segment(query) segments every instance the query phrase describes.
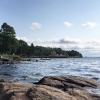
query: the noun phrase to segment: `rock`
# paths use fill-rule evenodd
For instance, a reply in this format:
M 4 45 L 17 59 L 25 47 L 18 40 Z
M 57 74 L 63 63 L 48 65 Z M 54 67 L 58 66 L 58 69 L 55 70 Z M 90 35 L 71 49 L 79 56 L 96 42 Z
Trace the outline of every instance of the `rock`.
M 77 100 L 75 98 L 58 89 L 51 87 L 43 85 L 37 85 L 39 86 L 35 86 L 29 89 L 29 92 L 28 90 L 27 94 L 31 99 L 32 100 Z
M 0 82 L 5 82 L 4 79 L 0 79 Z
M 83 77 L 71 76 L 66 77 L 62 76 L 61 77 L 59 76 L 47 76 L 43 78 L 36 84 L 44 85 L 48 85 L 49 86 L 58 88 L 64 91 L 65 91 L 69 88 L 77 88 L 82 89 L 87 87 L 90 88 L 88 87 L 93 88 L 97 88 L 97 80 L 84 78 Z
M 32 100 L 100 100 L 100 99 L 92 99 L 92 97 L 85 91 L 81 91 L 77 89 L 75 90 L 69 90 L 69 92 L 65 92 L 59 89 L 52 87 L 44 85 L 39 85 L 35 86 L 29 89 L 27 93 L 27 96 Z
M 25 95 L 28 90 L 30 87 L 30 86 L 22 84 L 18 82 L 11 82 L 13 83 L 5 82 L 0 82 L 0 100 L 31 100 Z
M 68 95 L 68 94 L 73 97 L 77 99 L 74 100 L 100 100 L 100 95 L 92 94 L 88 92 L 88 89 L 93 88 L 97 88 L 97 80 L 93 79 L 90 79 L 81 77 L 71 76 L 66 77 L 60 76 L 62 77 L 54 76 L 48 76 L 46 77 L 45 77 L 38 82 L 37 84 L 40 85 L 46 85 L 50 87 L 53 87 L 59 89 L 63 91 Z M 64 100 L 66 100 L 65 98 Z
M 27 85 L 17 82 L 0 82 L 0 100 L 100 100 L 100 95 L 95 94 L 91 93 L 88 92 L 88 89 L 97 88 L 97 80 L 93 79 L 89 79 L 80 77 L 68 76 L 69 77 L 57 76 L 48 76 L 46 77 L 45 77 L 38 82 L 37 85 L 31 86 Z

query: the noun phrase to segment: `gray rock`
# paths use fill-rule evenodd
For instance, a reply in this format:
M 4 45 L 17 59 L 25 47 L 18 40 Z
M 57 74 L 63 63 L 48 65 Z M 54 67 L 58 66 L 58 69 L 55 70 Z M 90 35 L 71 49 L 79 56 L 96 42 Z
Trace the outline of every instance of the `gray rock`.
M 18 82 L 0 82 L 0 100 L 100 100 L 100 95 L 95 94 L 91 93 L 88 92 L 88 89 L 97 88 L 97 80 L 93 79 L 89 79 L 81 77 L 76 77 L 70 76 L 66 77 L 60 76 L 47 76 L 49 77 L 45 77 L 38 82 L 37 85 L 33 86 L 26 85 Z
M 0 100 L 31 100 L 25 95 L 28 90 L 31 86 L 25 85 L 18 82 L 11 82 L 13 83 L 5 82 L 0 82 Z
M 27 93 L 27 94 L 31 99 L 32 100 L 77 100 L 72 96 L 71 96 L 68 94 L 56 88 L 51 87 L 44 85 L 37 85 L 39 86 L 35 86 L 30 89 L 29 90 Z
M 65 91 L 69 88 L 77 88 L 82 89 L 87 87 L 90 88 L 97 88 L 97 80 L 84 78 L 83 77 L 71 76 L 66 77 L 60 76 L 62 77 L 58 76 L 48 76 L 43 78 L 36 84 L 44 85 L 48 85 L 49 86 L 58 88 L 63 90 L 64 91 Z
M 93 79 L 84 78 L 82 77 L 70 76 L 66 77 L 60 76 L 47 76 L 43 78 L 36 84 L 39 85 L 45 85 L 59 89 L 65 92 L 71 96 L 73 97 L 74 95 L 74 98 L 78 98 L 74 100 L 100 100 L 100 95 L 94 94 L 88 92 L 88 89 L 92 88 L 96 89 L 97 87 L 97 80 Z
M 0 82 L 5 82 L 4 79 L 0 79 Z

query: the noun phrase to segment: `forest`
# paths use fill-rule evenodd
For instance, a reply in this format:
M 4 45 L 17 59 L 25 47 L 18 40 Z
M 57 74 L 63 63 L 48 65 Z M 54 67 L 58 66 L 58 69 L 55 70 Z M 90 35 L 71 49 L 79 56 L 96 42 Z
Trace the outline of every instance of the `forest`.
M 73 50 L 69 51 L 62 50 L 61 48 L 53 48 L 49 47 L 35 46 L 34 45 L 32 42 L 31 45 L 28 45 L 27 42 L 26 42 L 23 40 L 18 40 L 16 37 L 16 33 L 13 27 L 7 24 L 8 23 L 4 23 L 1 25 L 0 34 L 0 54 L 4 54 L 13 55 L 11 54 L 18 55 L 26 55 L 30 57 L 31 55 L 31 57 L 38 56 L 60 56 L 73 57 L 77 57 L 75 56 L 80 57 L 82 57 L 82 54 L 77 51 Z M 53 52 L 55 52 L 55 55 L 52 55 Z

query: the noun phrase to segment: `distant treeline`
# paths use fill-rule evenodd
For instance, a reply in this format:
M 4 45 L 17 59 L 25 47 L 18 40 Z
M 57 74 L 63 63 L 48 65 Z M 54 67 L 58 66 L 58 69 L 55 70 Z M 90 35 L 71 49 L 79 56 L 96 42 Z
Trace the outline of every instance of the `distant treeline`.
M 27 42 L 26 42 L 22 40 L 18 40 L 16 37 L 16 33 L 13 27 L 12 27 L 6 23 L 3 23 L 2 27 L 1 25 L 0 34 L 0 53 L 3 54 L 13 54 L 20 55 L 24 54 L 28 56 L 48 56 L 52 55 L 52 52 L 56 52 L 56 55 L 63 55 L 67 57 L 71 57 L 76 56 L 82 57 L 82 54 L 78 52 L 73 50 L 71 51 L 67 51 L 63 50 L 60 48 L 54 48 L 46 47 L 38 46 L 34 46 L 34 45 L 32 42 L 31 45 L 28 45 Z

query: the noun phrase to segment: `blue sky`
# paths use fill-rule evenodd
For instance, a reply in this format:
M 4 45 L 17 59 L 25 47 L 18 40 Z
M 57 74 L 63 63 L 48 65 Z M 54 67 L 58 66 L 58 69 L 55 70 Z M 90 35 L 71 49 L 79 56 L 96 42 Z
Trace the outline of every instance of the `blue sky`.
M 14 28 L 16 32 L 16 36 L 18 39 L 22 39 L 26 41 L 29 44 L 33 42 L 34 45 L 55 47 L 59 47 L 65 50 L 76 50 L 82 53 L 84 57 L 85 56 L 100 56 L 100 8 L 100 0 L 0 0 L 0 25 L 1 25 L 5 22 L 14 27 Z

